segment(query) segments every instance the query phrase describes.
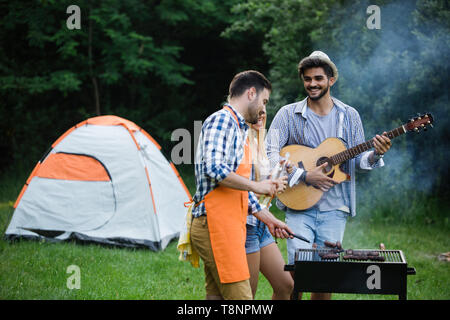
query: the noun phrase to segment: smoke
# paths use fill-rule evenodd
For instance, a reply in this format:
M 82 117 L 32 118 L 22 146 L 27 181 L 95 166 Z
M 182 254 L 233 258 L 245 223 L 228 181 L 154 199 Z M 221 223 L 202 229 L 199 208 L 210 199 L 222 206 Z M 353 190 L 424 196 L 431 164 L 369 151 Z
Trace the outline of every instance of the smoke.
M 367 29 L 366 22 L 369 16 L 365 9 L 372 4 L 367 1 L 359 1 L 347 6 L 345 10 L 336 7 L 336 15 L 332 15 L 328 23 L 332 32 L 323 39 L 315 44 L 315 50 L 321 50 L 327 53 L 339 69 L 339 80 L 332 89 L 332 95 L 357 109 L 361 115 L 367 140 L 378 134 L 400 126 L 417 113 L 432 112 L 435 120 L 434 129 L 424 132 L 419 135 L 411 133 L 396 138 L 391 149 L 385 156 L 385 167 L 357 176 L 357 187 L 358 205 L 368 208 L 376 206 L 397 204 L 399 208 L 411 209 L 420 195 L 431 196 L 437 192 L 444 197 L 450 193 L 447 181 L 449 174 L 449 165 L 447 160 L 449 155 L 449 86 L 450 36 L 448 4 L 444 1 L 429 2 L 421 1 L 392 1 L 380 6 L 381 29 Z

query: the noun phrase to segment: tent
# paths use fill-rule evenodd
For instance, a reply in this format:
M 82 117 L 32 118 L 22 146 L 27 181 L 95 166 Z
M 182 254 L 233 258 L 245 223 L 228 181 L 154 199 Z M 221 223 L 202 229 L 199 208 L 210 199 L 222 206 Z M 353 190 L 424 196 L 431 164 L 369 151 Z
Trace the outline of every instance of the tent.
M 178 237 L 183 225 L 186 209 L 184 203 L 191 200 L 190 194 L 174 165 L 165 158 L 158 143 L 147 133 L 131 121 L 115 116 L 100 116 L 85 120 L 71 128 L 60 137 L 37 164 L 24 186 L 14 206 L 15 210 L 5 234 L 6 239 L 13 240 L 20 238 L 45 238 L 51 240 L 74 240 L 126 247 L 144 247 L 155 251 L 164 249 L 172 239 Z

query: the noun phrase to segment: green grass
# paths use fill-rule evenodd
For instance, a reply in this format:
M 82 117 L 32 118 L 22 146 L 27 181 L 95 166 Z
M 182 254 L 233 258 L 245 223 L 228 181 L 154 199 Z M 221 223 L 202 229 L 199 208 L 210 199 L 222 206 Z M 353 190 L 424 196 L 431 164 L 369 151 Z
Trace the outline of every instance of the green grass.
M 203 268 L 195 269 L 185 262 L 178 261 L 178 254 L 176 250 L 176 241 L 171 242 L 164 252 L 154 252 L 140 249 L 136 250 L 126 249 L 108 248 L 96 245 L 81 245 L 73 243 L 52 243 L 44 241 L 21 241 L 10 243 L 0 239 L 0 299 L 178 299 L 183 300 L 204 299 Z M 448 218 L 430 211 L 433 220 L 418 219 L 412 222 L 400 223 L 379 217 L 374 219 L 365 214 L 348 221 L 343 244 L 345 248 L 377 248 L 380 242 L 385 243 L 387 249 L 399 249 L 404 252 L 409 266 L 416 267 L 417 275 L 408 277 L 408 299 L 450 299 L 450 263 L 438 261 L 437 256 L 441 253 L 449 251 L 450 245 Z M 0 231 L 4 234 L 13 212 L 12 205 L 27 176 L 16 176 L 12 173 L 0 179 Z M 81 277 L 81 288 L 71 290 L 65 285 L 70 275 L 66 272 L 69 265 L 76 265 L 80 267 Z M 397 296 L 387 295 L 334 294 L 332 299 L 397 299 Z M 256 299 L 270 299 L 272 292 L 268 282 L 261 274 Z M 194 186 L 194 180 L 191 172 L 184 169 L 180 171 L 192 193 Z M 282 253 L 286 259 L 286 241 L 279 240 L 278 244 Z M 444 210 L 438 206 L 431 206 L 426 210 Z M 282 219 L 283 213 L 274 209 L 275 214 Z M 422 211 L 418 216 L 424 216 Z

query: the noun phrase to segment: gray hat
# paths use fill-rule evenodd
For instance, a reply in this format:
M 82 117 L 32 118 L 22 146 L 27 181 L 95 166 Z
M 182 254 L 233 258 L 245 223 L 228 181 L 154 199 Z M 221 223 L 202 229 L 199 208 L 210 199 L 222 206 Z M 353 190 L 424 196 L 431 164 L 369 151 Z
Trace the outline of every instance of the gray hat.
M 299 67 L 307 60 L 314 58 L 318 59 L 323 62 L 329 65 L 331 68 L 333 72 L 333 76 L 335 79 L 336 82 L 338 78 L 338 70 L 336 66 L 330 59 L 328 56 L 328 55 L 321 51 L 313 51 L 309 56 L 302 59 L 299 64 Z

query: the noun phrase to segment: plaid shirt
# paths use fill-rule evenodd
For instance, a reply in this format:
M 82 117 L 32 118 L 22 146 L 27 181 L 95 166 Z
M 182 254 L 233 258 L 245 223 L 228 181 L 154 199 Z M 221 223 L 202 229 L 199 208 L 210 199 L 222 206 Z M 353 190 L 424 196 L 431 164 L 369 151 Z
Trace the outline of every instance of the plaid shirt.
M 245 122 L 245 119 L 230 105 L 226 105 L 231 108 L 238 120 L 239 126 L 231 113 L 227 109 L 222 109 L 214 113 L 207 118 L 203 124 L 199 139 L 196 155 L 195 166 L 195 172 L 197 189 L 193 199 L 197 203 L 201 201 L 207 194 L 219 185 L 219 182 L 226 178 L 229 173 L 236 171 L 242 160 L 244 155 L 244 142 L 247 138 L 248 126 Z M 255 213 L 262 210 L 254 193 L 249 191 L 249 213 Z M 192 213 L 194 217 L 198 217 L 207 213 L 203 202 L 194 208 Z

